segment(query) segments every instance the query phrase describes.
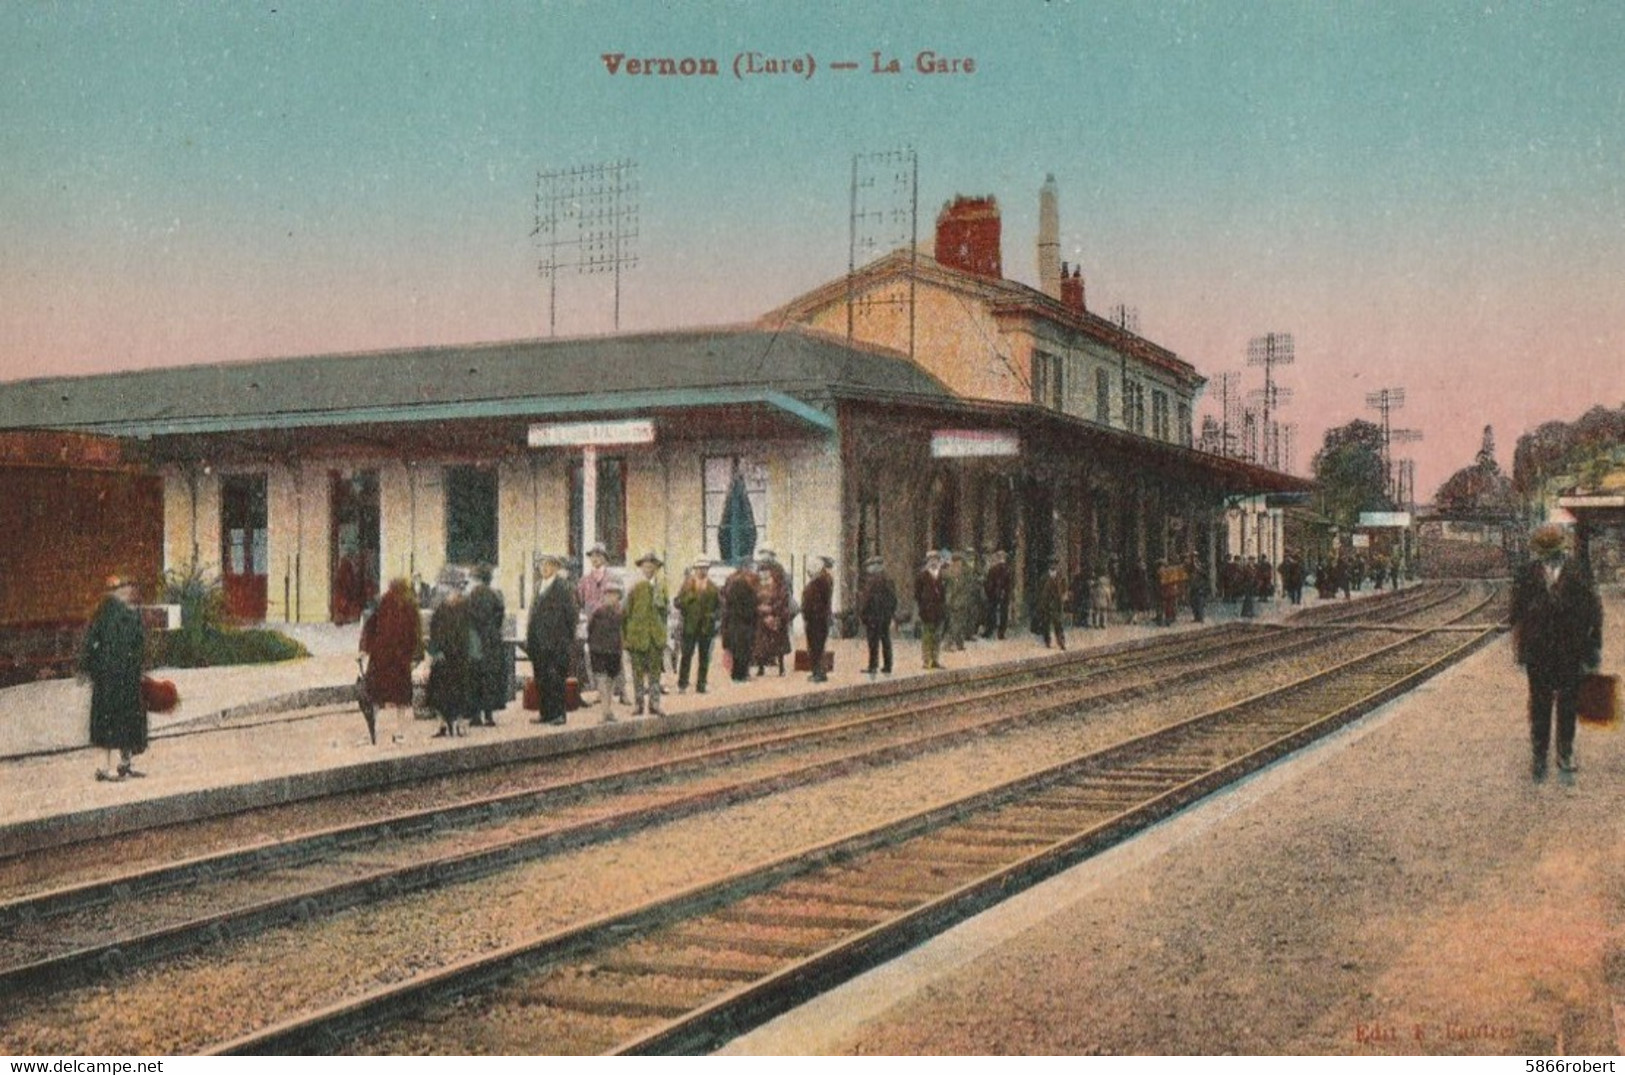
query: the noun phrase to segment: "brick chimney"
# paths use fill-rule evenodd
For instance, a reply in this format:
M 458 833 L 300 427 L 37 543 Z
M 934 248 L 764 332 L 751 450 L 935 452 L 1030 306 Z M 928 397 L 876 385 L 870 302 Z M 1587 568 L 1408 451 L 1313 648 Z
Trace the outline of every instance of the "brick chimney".
M 1063 304 L 1080 312 L 1085 312 L 1085 287 L 1081 272 L 1081 266 L 1074 267 L 1069 276 L 1066 263 L 1061 262 L 1060 297 Z
M 942 265 L 994 279 L 1002 279 L 1000 215 L 996 200 L 993 196 L 975 198 L 959 196 L 943 207 L 937 219 L 935 253 L 936 260 Z

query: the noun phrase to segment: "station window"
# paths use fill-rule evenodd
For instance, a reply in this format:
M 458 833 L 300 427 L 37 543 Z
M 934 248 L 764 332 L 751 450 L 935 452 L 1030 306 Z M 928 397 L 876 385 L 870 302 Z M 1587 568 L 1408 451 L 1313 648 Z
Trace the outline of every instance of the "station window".
M 751 556 L 757 546 L 765 541 L 768 525 L 768 469 L 765 461 L 741 456 L 706 456 L 703 469 L 703 504 L 705 549 L 708 557 L 719 562 L 736 564 Z
M 1152 390 L 1152 424 L 1153 436 L 1160 440 L 1172 440 L 1170 424 L 1169 401 L 1167 393 L 1159 390 Z
M 1097 368 L 1095 372 L 1095 418 L 1098 423 L 1110 425 L 1111 390 L 1110 385 L 1110 372 L 1104 368 Z
M 444 478 L 446 521 L 446 561 L 451 564 L 470 565 L 482 563 L 495 564 L 498 559 L 498 486 L 496 469 L 487 467 L 456 466 L 446 468 Z
M 1058 410 L 1062 409 L 1064 397 L 1064 385 L 1063 364 L 1060 357 L 1042 352 L 1035 352 L 1033 358 L 1033 374 L 1032 383 L 1033 403 Z
M 1192 414 L 1190 404 L 1181 400 L 1177 409 L 1178 420 L 1177 439 L 1183 446 L 1190 447 L 1193 441 Z
M 625 565 L 627 553 L 626 460 L 617 458 L 599 458 L 597 465 L 595 540 L 604 544 L 609 564 Z M 570 470 L 570 556 L 579 562 L 585 558 L 583 526 L 584 489 L 582 460 L 577 459 Z

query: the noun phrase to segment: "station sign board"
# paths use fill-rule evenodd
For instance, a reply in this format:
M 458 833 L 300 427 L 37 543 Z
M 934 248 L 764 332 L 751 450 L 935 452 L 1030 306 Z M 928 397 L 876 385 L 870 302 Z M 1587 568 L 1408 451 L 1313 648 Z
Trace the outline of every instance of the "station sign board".
M 599 421 L 534 424 L 528 428 L 527 444 L 533 448 L 602 446 L 650 443 L 656 439 L 652 420 Z
M 931 454 L 933 458 L 963 458 L 1001 456 L 1007 457 L 1020 455 L 1020 436 L 1014 432 L 991 430 L 937 430 L 932 433 L 931 444 Z
M 1355 534 L 1351 536 L 1351 546 L 1355 548 L 1362 549 L 1370 547 L 1370 536 L 1366 534 Z
M 1411 524 L 1412 518 L 1409 512 L 1360 512 L 1358 525 L 1362 528 L 1408 528 Z

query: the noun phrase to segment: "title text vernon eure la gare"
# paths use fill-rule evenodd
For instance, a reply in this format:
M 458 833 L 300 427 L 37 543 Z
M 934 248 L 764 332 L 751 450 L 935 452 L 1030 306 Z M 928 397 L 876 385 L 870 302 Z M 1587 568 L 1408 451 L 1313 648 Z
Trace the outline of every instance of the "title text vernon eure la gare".
M 872 50 L 863 61 L 845 58 L 821 62 L 811 53 L 784 55 L 751 50 L 736 53 L 729 68 L 736 79 L 772 76 L 785 76 L 809 80 L 821 69 L 840 74 L 901 75 L 905 73 L 931 75 L 973 75 L 978 71 L 975 58 L 967 56 L 948 56 L 933 50 L 919 50 L 908 63 L 900 56 Z M 720 77 L 724 69 L 718 59 L 710 57 L 631 56 L 621 52 L 605 52 L 600 57 L 607 74 L 640 77 Z

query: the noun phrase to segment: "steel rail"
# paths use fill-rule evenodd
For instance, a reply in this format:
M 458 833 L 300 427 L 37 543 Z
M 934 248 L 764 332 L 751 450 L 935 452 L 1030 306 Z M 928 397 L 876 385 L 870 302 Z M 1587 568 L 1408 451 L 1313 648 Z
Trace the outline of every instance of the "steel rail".
M 783 881 L 941 827 L 954 820 L 1036 794 L 1073 776 L 1136 760 L 1156 746 L 1175 743 L 1198 727 L 1218 727 L 1248 706 L 1276 703 L 1293 692 L 1374 666 L 1395 652 L 1426 642 L 1432 636 L 1413 636 L 1270 691 L 944 805 L 787 856 L 732 877 L 697 886 L 670 900 L 661 900 L 513 946 L 491 956 L 470 960 L 278 1025 L 221 1046 L 223 1052 L 288 1051 L 298 1047 L 331 1050 L 364 1028 L 506 978 L 526 967 L 550 964 L 614 938 L 618 940 L 756 893 Z M 1119 810 L 1113 823 L 1064 840 L 1047 854 L 1024 860 L 1020 868 L 1032 875 L 1035 863 L 1051 863 L 1038 873 L 1054 872 L 1097 844 L 1109 828 L 1118 840 L 1215 788 L 1278 757 L 1338 724 L 1357 718 L 1493 637 L 1495 630 L 1488 627 L 1475 638 L 1463 643 L 1348 703 L 1269 740 L 1269 744 L 1160 793 L 1134 811 Z M 626 1045 L 629 1051 L 676 1047 L 716 1034 L 718 1025 L 732 1029 L 792 1002 L 810 983 L 815 990 L 833 974 L 849 976 L 863 959 L 877 960 L 914 942 L 900 924 L 898 934 L 867 932 L 820 963 L 788 968 L 768 987 L 741 987 L 727 1006 L 706 1008 L 696 1018 L 710 1030 L 677 1029 L 678 1023 Z M 970 887 L 977 899 L 958 889 L 944 902 L 961 918 L 1011 889 L 1012 880 L 1001 872 Z M 941 911 L 934 902 L 901 917 L 902 924 L 936 920 Z M 784 992 L 784 982 L 804 983 Z

